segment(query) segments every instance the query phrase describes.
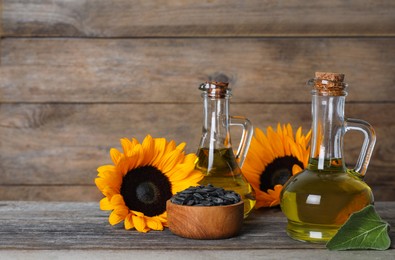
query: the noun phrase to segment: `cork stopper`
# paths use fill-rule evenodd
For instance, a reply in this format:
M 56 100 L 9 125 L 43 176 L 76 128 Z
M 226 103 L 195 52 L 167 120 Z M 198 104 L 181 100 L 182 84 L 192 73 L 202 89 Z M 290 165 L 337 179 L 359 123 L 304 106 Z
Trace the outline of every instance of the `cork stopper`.
M 339 82 L 343 82 L 344 80 L 345 75 L 340 73 L 336 73 L 320 72 L 315 72 L 315 77 L 321 79 L 326 80 Z
M 229 83 L 225 82 L 211 81 L 207 81 L 209 82 L 202 83 L 199 87 L 200 90 L 205 91 L 208 95 L 209 97 L 220 98 L 224 98 L 231 95 L 231 89 L 228 87 Z
M 319 94 L 319 95 L 334 96 L 343 96 L 347 95 L 346 89 L 347 85 L 344 81 L 345 75 L 340 73 L 321 72 L 317 72 L 315 73 L 315 77 L 313 80 L 313 92 Z

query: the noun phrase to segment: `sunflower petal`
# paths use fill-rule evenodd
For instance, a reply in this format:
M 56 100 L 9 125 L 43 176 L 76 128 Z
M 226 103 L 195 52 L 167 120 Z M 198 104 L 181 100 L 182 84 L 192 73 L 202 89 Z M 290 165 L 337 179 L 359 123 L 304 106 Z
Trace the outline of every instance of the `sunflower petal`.
M 301 155 L 297 144 L 292 144 L 291 147 L 292 154 L 301 161 L 303 160 Z
M 150 230 L 147 226 L 145 221 L 144 216 L 140 216 L 132 215 L 132 219 L 135 227 L 137 231 L 145 233 L 149 231 Z
M 312 130 L 310 129 L 308 133 L 306 135 L 306 141 L 309 142 L 311 140 Z
M 259 136 L 259 140 L 257 137 L 257 139 L 260 143 L 261 144 L 263 149 L 267 151 L 267 154 L 272 155 L 273 155 L 273 158 L 275 158 L 274 156 L 275 154 L 270 141 L 266 136 L 261 130 L 257 132 L 259 133 L 263 133 Z
M 274 198 L 267 193 L 261 191 L 256 193 L 256 203 L 255 208 L 258 208 L 256 209 L 263 207 L 269 207 L 270 205 L 274 200 Z
M 121 194 L 117 194 L 113 196 L 111 200 L 111 203 L 115 206 L 125 205 L 125 203 Z
M 133 169 L 138 167 L 142 166 L 142 162 L 144 159 L 144 152 L 141 144 L 136 144 L 130 157 L 126 158 L 125 159 L 126 165 L 127 163 L 126 170 L 127 168 L 126 172 L 128 172 Z
M 278 157 L 282 157 L 286 154 L 284 154 L 284 150 L 282 146 L 282 142 L 281 139 L 278 134 L 275 133 L 271 127 L 268 127 L 267 132 L 268 137 L 271 141 L 271 143 L 273 150 L 277 156 Z
M 134 228 L 133 218 L 132 220 L 132 218 L 133 214 L 128 214 L 124 221 L 124 225 L 126 230 L 130 230 L 130 229 Z
M 181 143 L 175 148 L 181 151 L 185 151 L 184 150 L 186 146 L 186 143 L 184 142 Z
M 164 154 L 168 153 L 168 152 L 172 151 L 176 148 L 176 144 L 174 140 L 172 140 L 166 144 L 165 152 Z
M 302 171 L 303 170 L 299 165 L 295 164 L 294 166 L 293 164 L 292 171 L 292 175 L 294 175 Z
M 269 207 L 271 207 L 276 206 L 280 204 L 280 194 L 282 190 L 283 186 L 281 185 L 275 185 L 274 188 L 274 190 L 270 189 L 269 188 L 268 193 L 272 198 L 273 200 L 270 202 Z
M 100 209 L 103 210 L 113 210 L 114 208 L 111 203 L 107 197 L 106 197 L 100 200 Z
M 119 174 L 108 172 L 102 172 L 97 175 L 100 176 L 96 179 L 98 179 L 106 185 L 104 186 L 116 187 L 120 187 L 120 186 L 122 182 L 122 176 L 119 176 Z M 101 189 L 102 191 L 104 190 L 102 189 Z
M 123 152 L 125 156 L 131 156 L 133 151 L 133 147 L 134 147 L 132 142 L 128 139 L 126 138 L 122 138 L 121 140 L 120 138 L 121 145 L 123 149 Z
M 103 195 L 106 196 L 111 202 L 111 198 L 113 197 L 113 195 L 121 193 L 120 192 L 120 186 L 118 187 L 114 187 L 106 186 L 102 191 Z
M 98 189 L 103 193 L 103 191 L 108 185 L 106 181 L 102 178 L 95 178 L 95 183 Z
M 153 230 L 163 230 L 164 228 L 161 221 L 158 218 L 154 217 L 147 217 L 145 218 L 147 227 Z
M 150 164 L 154 158 L 155 146 L 154 139 L 149 135 L 147 135 L 142 144 L 143 155 L 143 159 L 141 163 L 142 167 L 143 166 Z
M 115 225 L 119 223 L 125 219 L 123 217 L 118 215 L 114 210 L 110 215 L 109 218 L 109 222 L 111 225 Z
M 302 135 L 302 127 L 299 127 L 296 132 L 296 134 L 295 139 L 297 143 L 301 143 L 300 142 Z
M 296 140 L 294 138 L 293 129 L 291 125 L 291 124 L 288 123 L 286 126 L 287 130 L 287 136 L 289 136 L 292 140 L 292 141 Z
M 154 150 L 153 159 L 151 163 L 151 165 L 156 167 L 161 160 L 164 153 L 165 153 L 166 143 L 166 139 L 164 138 L 155 138 L 154 141 L 154 146 L 155 146 Z
M 115 148 L 111 148 L 110 151 L 110 155 L 112 160 L 115 165 L 117 165 L 121 157 L 121 155 L 122 155 L 120 151 Z
M 116 170 L 114 165 L 104 165 L 97 168 L 98 173 L 105 172 L 115 173 L 116 171 L 114 170 Z
M 163 157 L 159 165 L 158 164 L 158 169 L 165 173 L 169 172 L 177 163 L 179 161 L 178 158 L 179 156 L 182 152 L 179 150 L 176 149 L 172 151 L 163 156 Z
M 171 186 L 177 185 L 177 183 L 181 182 L 185 182 L 190 186 L 195 186 L 195 184 L 202 180 L 204 176 L 200 171 L 195 170 L 195 167 L 194 162 L 197 158 L 195 154 L 190 154 L 185 157 L 184 163 L 181 163 L 174 166 L 170 171 L 166 173 L 166 175 L 171 183 L 174 184 Z M 186 185 L 182 185 L 183 187 Z
M 131 157 L 126 157 L 123 155 L 122 155 L 116 167 L 117 167 L 117 171 L 123 175 L 121 176 L 125 176 L 128 173 L 129 169 L 131 163 L 133 163 Z
M 277 134 L 279 137 L 281 141 L 281 143 L 284 143 L 284 135 L 283 128 L 282 128 L 280 123 L 278 123 L 277 126 Z

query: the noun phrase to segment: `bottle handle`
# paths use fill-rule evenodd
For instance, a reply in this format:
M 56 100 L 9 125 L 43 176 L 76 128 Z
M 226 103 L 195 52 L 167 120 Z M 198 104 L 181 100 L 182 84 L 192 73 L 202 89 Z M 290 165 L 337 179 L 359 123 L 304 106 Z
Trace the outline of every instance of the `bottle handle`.
M 355 166 L 352 170 L 356 172 L 360 178 L 364 177 L 368 167 L 374 147 L 376 140 L 376 136 L 375 131 L 371 125 L 367 122 L 362 120 L 349 118 L 345 120 L 345 132 L 354 130 L 362 132 L 364 135 L 364 140 L 357 162 Z
M 253 128 L 252 124 L 247 118 L 240 116 L 230 116 L 230 121 L 229 125 L 233 125 L 240 126 L 244 129 L 243 130 L 239 146 L 237 150 L 237 152 L 235 156 L 239 166 L 241 168 L 243 164 L 247 154 L 248 149 L 250 145 L 253 133 Z

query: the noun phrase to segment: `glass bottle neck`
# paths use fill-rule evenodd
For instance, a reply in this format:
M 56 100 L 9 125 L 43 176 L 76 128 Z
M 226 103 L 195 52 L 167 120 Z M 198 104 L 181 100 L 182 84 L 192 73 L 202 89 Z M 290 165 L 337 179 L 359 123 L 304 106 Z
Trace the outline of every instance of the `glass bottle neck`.
M 344 114 L 345 96 L 338 96 L 320 95 L 316 93 L 313 93 L 312 104 L 312 133 L 311 150 L 308 168 L 312 170 L 346 170 L 343 158 L 343 137 L 345 132 L 344 123 Z
M 231 147 L 231 140 L 229 130 L 229 94 L 222 98 L 215 97 L 208 97 L 207 92 L 202 94 L 204 104 L 203 109 L 203 121 L 202 136 L 200 146 L 200 148 L 208 148 L 212 149 L 229 148 Z

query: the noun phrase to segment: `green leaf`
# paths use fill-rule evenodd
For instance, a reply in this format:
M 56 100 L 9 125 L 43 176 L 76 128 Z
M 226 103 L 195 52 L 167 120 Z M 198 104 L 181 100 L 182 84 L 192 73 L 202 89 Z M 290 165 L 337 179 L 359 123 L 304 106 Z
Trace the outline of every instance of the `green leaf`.
M 331 250 L 367 249 L 384 250 L 388 249 L 391 245 L 391 241 L 388 233 L 390 226 L 388 223 L 382 220 L 375 210 L 374 206 L 370 205 L 359 211 L 354 213 L 353 213 L 344 225 L 340 228 L 336 234 L 326 245 L 327 248 Z

